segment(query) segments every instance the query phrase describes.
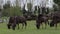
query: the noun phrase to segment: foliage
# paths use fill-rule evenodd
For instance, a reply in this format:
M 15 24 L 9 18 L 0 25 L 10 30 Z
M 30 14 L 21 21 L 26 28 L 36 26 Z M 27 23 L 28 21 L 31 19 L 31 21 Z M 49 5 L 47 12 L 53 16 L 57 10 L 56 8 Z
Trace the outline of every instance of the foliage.
M 6 5 L 3 5 L 4 10 L 5 9 L 10 8 L 10 1 L 6 1 L 8 2 L 4 4 Z
M 59 5 L 59 9 L 60 7 L 60 0 L 54 0 L 55 3 Z
M 11 7 L 7 9 L 4 9 L 2 13 L 4 17 L 5 16 L 11 16 L 18 15 L 16 16 L 22 15 L 22 12 L 20 7 Z
M 58 4 L 59 6 L 60 4 L 60 0 L 54 0 L 54 2 Z
M 30 9 L 31 11 L 32 5 L 31 3 L 27 3 L 28 7 L 27 5 L 29 11 Z

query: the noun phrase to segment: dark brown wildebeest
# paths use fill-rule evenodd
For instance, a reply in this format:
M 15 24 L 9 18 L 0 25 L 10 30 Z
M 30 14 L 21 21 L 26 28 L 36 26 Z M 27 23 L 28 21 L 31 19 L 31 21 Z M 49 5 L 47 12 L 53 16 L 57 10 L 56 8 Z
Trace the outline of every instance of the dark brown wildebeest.
M 22 25 L 22 29 L 25 24 L 25 29 L 27 25 L 25 17 L 21 16 L 14 16 L 12 17 L 9 18 L 9 23 L 6 25 L 8 25 L 8 29 L 10 29 L 12 27 L 13 30 L 15 30 L 15 28 L 17 25 L 19 30 L 19 26 L 20 22 Z
M 48 16 L 47 16 L 40 14 L 39 14 L 36 20 L 36 25 L 37 29 L 40 29 L 41 24 L 43 29 L 43 23 L 45 23 L 45 29 L 47 24 L 48 24 Z
M 8 28 L 9 29 L 10 29 L 13 23 L 17 23 L 15 21 L 15 16 L 14 18 L 13 16 L 9 18 L 9 23 L 7 24 Z M 15 24 L 15 26 L 16 26 L 16 25 Z
M 37 16 L 33 14 L 31 15 L 24 15 L 24 16 L 28 21 L 35 20 L 36 20 Z
M 37 15 L 32 14 L 32 16 L 31 14 L 32 20 L 36 20 L 37 16 Z
M 50 27 L 54 27 L 54 25 L 57 29 L 57 25 L 60 21 L 60 12 L 55 12 L 52 18 L 52 22 L 50 23 Z

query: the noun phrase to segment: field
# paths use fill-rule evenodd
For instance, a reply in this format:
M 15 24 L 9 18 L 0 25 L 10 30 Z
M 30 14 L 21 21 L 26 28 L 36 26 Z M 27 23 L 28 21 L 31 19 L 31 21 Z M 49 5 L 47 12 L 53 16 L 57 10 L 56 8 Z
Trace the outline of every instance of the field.
M 6 24 L 8 23 L 0 23 L 0 34 L 60 34 L 60 28 L 59 24 L 57 29 L 56 30 L 53 26 L 52 28 L 48 26 L 47 27 L 46 29 L 42 29 L 42 26 L 41 29 L 37 30 L 35 26 L 35 21 L 27 21 L 28 25 L 26 29 L 21 29 L 21 25 L 20 24 L 20 29 L 18 31 L 17 26 L 15 31 L 11 29 L 9 29 L 11 30 L 7 29 L 7 25 Z

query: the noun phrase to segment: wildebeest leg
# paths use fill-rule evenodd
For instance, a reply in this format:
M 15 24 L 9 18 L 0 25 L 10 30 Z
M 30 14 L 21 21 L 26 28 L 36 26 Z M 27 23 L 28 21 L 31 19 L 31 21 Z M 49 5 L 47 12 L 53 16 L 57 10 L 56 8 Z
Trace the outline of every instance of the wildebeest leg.
M 12 24 L 12 29 L 15 30 L 16 24 Z
M 26 21 L 25 24 L 25 28 L 26 30 L 27 23 Z
M 22 23 L 22 30 L 24 26 L 24 23 Z
M 57 22 L 55 25 L 55 29 L 57 29 Z
M 45 30 L 47 26 L 47 22 L 45 22 Z
M 11 24 L 7 24 L 8 28 L 9 30 L 11 25 Z
M 41 23 L 42 27 L 43 30 L 43 23 Z
M 48 19 L 48 22 L 47 20 L 49 26 L 50 22 Z
M 38 24 L 40 23 L 36 24 L 37 29 L 40 29 L 40 24 Z
M 17 24 L 18 26 L 18 30 L 19 28 L 19 24 Z

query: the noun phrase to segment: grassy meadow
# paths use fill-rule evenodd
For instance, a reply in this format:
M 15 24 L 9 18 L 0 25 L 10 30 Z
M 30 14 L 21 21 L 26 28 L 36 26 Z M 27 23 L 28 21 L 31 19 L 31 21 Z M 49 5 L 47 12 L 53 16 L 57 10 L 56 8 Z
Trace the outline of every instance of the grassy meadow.
M 7 29 L 7 23 L 0 23 L 0 34 L 60 34 L 60 26 L 59 23 L 57 29 L 54 28 L 56 27 L 51 27 L 53 28 L 49 27 L 49 26 L 48 24 L 46 29 L 42 29 L 42 26 L 41 29 L 37 30 L 35 25 L 35 21 L 34 20 L 32 21 L 27 21 L 27 28 L 25 29 L 26 28 L 22 29 L 21 30 L 22 25 L 20 23 L 20 29 L 18 30 L 16 26 L 16 30 L 9 29 L 11 30 Z M 43 24 L 43 26 L 44 26 L 44 25 Z

